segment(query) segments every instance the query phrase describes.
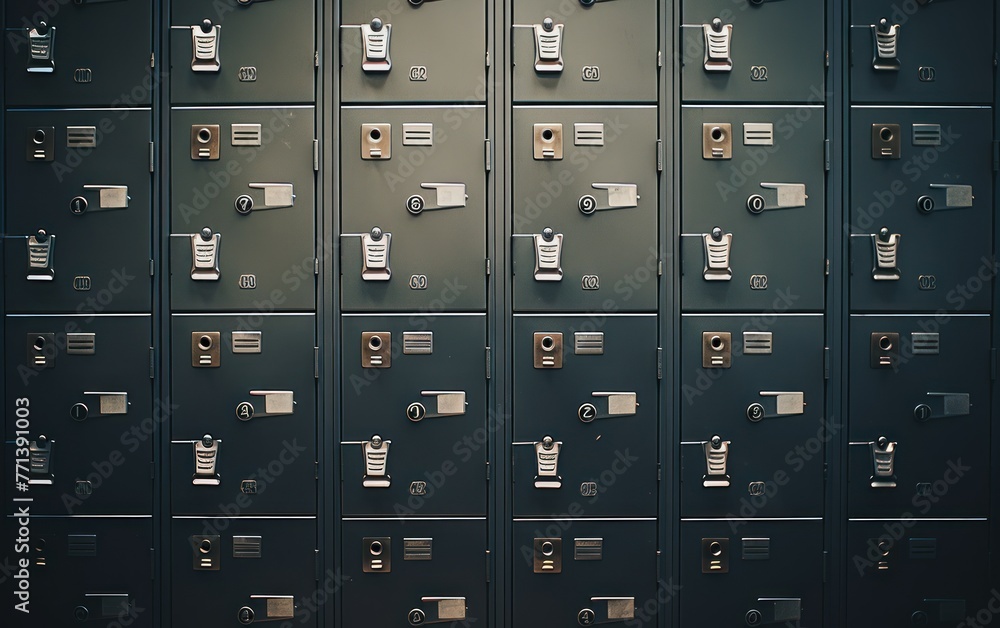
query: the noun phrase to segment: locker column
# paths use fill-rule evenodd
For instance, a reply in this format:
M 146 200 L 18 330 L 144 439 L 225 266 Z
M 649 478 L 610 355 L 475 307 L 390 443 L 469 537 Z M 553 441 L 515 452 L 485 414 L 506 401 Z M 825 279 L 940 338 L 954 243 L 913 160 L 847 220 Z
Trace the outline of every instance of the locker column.
M 174 0 L 163 13 L 169 68 L 169 115 L 164 126 L 164 141 L 169 143 L 169 297 L 165 335 L 170 347 L 165 388 L 171 403 L 168 456 L 169 519 L 164 537 L 165 592 L 171 604 L 164 621 L 171 625 L 212 626 L 283 620 L 306 626 L 322 626 L 321 613 L 311 604 L 319 575 L 317 549 L 318 450 L 316 273 L 317 269 L 316 5 L 313 0 L 206 3 L 195 0 Z
M 854 62 L 850 72 L 850 260 L 848 416 L 846 568 L 848 623 L 855 626 L 957 624 L 986 607 L 989 555 L 969 542 L 989 539 L 991 436 L 992 309 L 995 164 L 993 130 L 995 4 L 991 2 L 906 3 L 851 1 L 850 47 Z M 941 45 L 948 40 L 963 41 L 960 47 Z
M 4 402 L 4 545 L 17 572 L 4 580 L 5 625 L 28 626 L 125 619 L 136 626 L 152 626 L 156 620 L 152 564 L 154 500 L 153 445 L 157 441 L 151 361 L 153 325 L 153 194 L 151 152 L 152 128 L 152 18 L 149 4 L 50 4 L 47 8 L 28 0 L 5 2 L 5 53 L 4 290 L 5 397 Z M 115 48 L 95 49 L 92 43 L 110 28 L 127 34 Z
M 754 0 L 685 0 L 681 2 L 680 235 L 679 241 L 681 321 L 679 358 L 680 482 L 679 586 L 680 624 L 686 628 L 723 625 L 820 624 L 823 616 L 824 416 L 826 385 L 824 370 L 827 176 L 825 106 L 826 11 L 823 2 L 761 2 Z
M 333 306 L 340 336 L 338 394 L 332 406 L 341 459 L 331 483 L 340 520 L 339 552 L 332 558 L 343 578 L 336 624 L 344 628 L 447 623 L 490 625 L 492 610 L 488 602 L 490 432 L 486 429 L 490 396 L 488 323 L 491 190 L 487 71 L 489 63 L 487 2 L 454 0 L 374 3 L 344 0 L 334 21 L 339 49 L 339 106 L 332 109 L 338 136 L 339 189 L 334 191 L 339 219 L 340 282 Z

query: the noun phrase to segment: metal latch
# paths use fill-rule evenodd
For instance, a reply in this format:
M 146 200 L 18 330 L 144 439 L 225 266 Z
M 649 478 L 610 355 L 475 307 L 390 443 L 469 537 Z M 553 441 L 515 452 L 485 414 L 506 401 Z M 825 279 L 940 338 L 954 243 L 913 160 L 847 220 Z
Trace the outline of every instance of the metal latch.
M 871 481 L 871 488 L 896 488 L 896 478 L 894 472 L 894 459 L 897 443 L 881 435 L 876 441 L 869 443 L 873 462 L 873 474 Z
M 421 597 L 422 607 L 410 610 L 407 617 L 409 624 L 413 626 L 418 626 L 426 624 L 464 621 L 466 617 L 466 597 Z
M 761 183 L 760 187 L 768 192 L 764 194 L 754 194 L 748 197 L 746 207 L 751 214 L 758 214 L 764 211 L 805 207 L 808 197 L 805 184 L 787 183 Z
M 902 235 L 891 233 L 887 227 L 883 227 L 877 234 L 871 234 L 875 262 L 872 272 L 873 279 L 877 281 L 896 281 L 900 279 L 900 271 L 897 264 L 899 245 Z
M 133 602 L 128 593 L 85 593 L 83 603 L 74 609 L 73 616 L 78 621 L 84 621 L 98 619 L 109 619 L 133 616 Z
M 406 409 L 406 415 L 409 420 L 417 422 L 425 418 L 436 418 L 465 415 L 467 406 L 465 391 L 421 391 L 421 396 L 436 398 L 436 411 L 429 414 L 425 405 L 420 402 L 414 402 L 409 404 Z
M 192 264 L 190 274 L 191 280 L 202 281 L 218 281 L 221 275 L 219 264 L 219 256 L 221 245 L 221 234 L 213 232 L 209 227 L 205 227 L 198 234 L 189 234 L 192 258 Z
M 635 616 L 635 602 L 634 597 L 590 597 L 590 607 L 579 610 L 577 618 L 578 624 L 582 626 L 610 623 L 617 623 L 622 621 L 633 620 Z
M 974 200 L 973 189 L 971 185 L 936 184 L 930 184 L 931 193 L 920 196 L 917 201 L 917 209 L 924 213 L 946 210 L 972 208 Z
M 192 53 L 191 70 L 195 72 L 219 72 L 221 66 L 219 54 L 221 34 L 221 25 L 214 25 L 210 19 L 206 19 L 200 24 L 190 26 L 192 41 Z
M 703 443 L 703 447 L 706 463 L 706 474 L 703 478 L 703 487 L 729 487 L 731 478 L 727 475 L 727 466 L 730 441 L 723 441 L 719 435 L 713 435 L 711 439 Z
M 27 281 L 53 281 L 55 272 L 53 266 L 55 242 L 55 235 L 50 235 L 44 229 L 39 229 L 35 235 L 28 236 L 27 241 L 28 262 Z
M 295 195 L 293 184 L 289 183 L 248 183 L 250 189 L 263 191 L 263 204 L 259 207 L 256 199 L 248 194 L 242 194 L 237 197 L 235 203 L 235 208 L 238 214 L 246 215 L 255 210 L 287 208 L 294 206 Z
M 730 265 L 730 257 L 733 235 L 725 232 L 719 227 L 714 227 L 711 232 L 703 235 L 705 254 L 705 267 L 702 275 L 706 281 L 728 281 L 732 279 L 732 271 Z
M 637 411 L 637 392 L 592 392 L 592 398 L 607 398 L 607 407 L 599 409 L 595 404 L 590 402 L 584 403 L 578 408 L 578 418 L 585 423 L 589 423 L 596 419 L 601 419 L 635 415 Z
M 957 416 L 966 416 L 970 414 L 971 410 L 970 393 L 956 393 L 928 392 L 926 395 L 927 399 L 915 407 L 913 413 L 915 420 L 922 422 L 932 419 L 945 418 Z
M 533 25 L 536 52 L 535 67 L 536 72 L 549 73 L 557 73 L 562 71 L 564 67 L 562 55 L 562 48 L 564 25 L 554 23 L 552 19 L 547 17 L 539 24 Z
M 391 270 L 389 266 L 389 259 L 392 234 L 382 231 L 377 225 L 367 234 L 362 234 L 363 263 L 362 274 L 362 279 L 366 281 L 388 281 L 391 277 Z
M 751 422 L 757 422 L 765 418 L 772 418 L 793 415 L 800 415 L 804 413 L 804 392 L 776 392 L 760 391 L 759 396 L 767 399 L 767 406 L 759 402 L 750 404 L 747 409 L 746 416 Z
M 556 441 L 550 436 L 546 435 L 541 441 L 534 443 L 537 467 L 537 474 L 534 480 L 534 488 L 547 489 L 556 489 L 561 488 L 561 478 L 558 474 L 558 460 L 562 445 L 562 441 Z
M 257 412 L 254 405 L 248 401 L 240 402 L 236 408 L 236 415 L 239 420 L 246 421 L 256 417 L 262 417 L 286 415 L 293 415 L 295 403 L 293 391 L 279 390 L 252 390 L 248 392 L 251 397 L 264 397 L 264 412 Z
M 27 36 L 29 44 L 29 54 L 27 72 L 32 73 L 53 73 L 55 67 L 54 52 L 56 28 L 48 26 L 43 20 L 37 27 L 27 29 Z
M 83 392 L 84 398 L 97 398 L 89 404 L 83 403 L 77 403 L 71 406 L 70 415 L 74 420 L 82 421 L 92 416 L 127 415 L 129 403 L 126 392 Z M 96 412 L 92 411 L 96 408 Z
M 368 72 L 388 72 L 391 68 L 391 61 L 389 53 L 392 24 L 384 24 L 382 20 L 376 17 L 372 19 L 370 23 L 361 25 L 363 48 L 362 70 Z
M 886 18 L 882 18 L 877 25 L 871 25 L 874 47 L 873 68 L 878 71 L 900 71 L 900 65 L 898 57 L 898 44 L 900 24 L 891 24 Z
M 414 215 L 418 215 L 425 210 L 436 210 L 466 207 L 468 198 L 465 183 L 421 183 L 420 188 L 430 190 L 434 190 L 436 195 L 435 204 L 428 206 L 423 196 L 419 195 L 411 195 L 406 201 L 405 207 L 408 212 Z
M 201 485 L 218 486 L 221 482 L 220 478 L 216 471 L 222 439 L 214 439 L 210 434 L 206 434 L 200 440 L 192 442 L 195 460 L 195 472 L 192 479 L 192 485 Z
M 130 198 L 128 194 L 128 186 L 122 185 L 103 185 L 93 184 L 84 186 L 84 195 L 77 196 L 71 199 L 70 206 L 71 214 L 80 215 L 92 209 L 91 204 L 94 195 L 86 193 L 97 191 L 97 209 L 104 210 L 128 209 Z
M 703 24 L 703 28 L 705 44 L 704 67 L 707 72 L 728 72 L 732 70 L 733 65 L 731 57 L 731 45 L 733 28 L 732 24 L 724 24 L 720 18 L 715 17 L 710 24 Z
M 801 618 L 801 598 L 758 598 L 756 607 L 747 611 L 745 621 L 748 626 L 773 625 L 797 625 Z
M 554 232 L 551 228 L 545 227 L 540 234 L 533 235 L 535 248 L 535 261 L 534 280 L 539 281 L 561 281 L 563 277 L 563 272 L 561 268 L 561 258 L 563 239 L 563 234 Z
M 295 610 L 294 596 L 288 595 L 250 595 L 250 601 L 247 605 L 240 608 L 237 614 L 238 621 L 242 624 L 247 625 L 259 621 L 289 620 L 294 618 Z
M 365 474 L 363 480 L 363 486 L 367 488 L 389 488 L 392 479 L 387 473 L 387 459 L 390 440 L 384 440 L 376 433 L 370 440 L 362 442 L 365 466 Z
M 28 484 L 33 485 L 53 485 L 54 477 L 51 471 L 51 466 L 55 441 L 44 435 L 39 435 L 36 440 L 28 442 L 30 475 Z
M 595 196 L 591 195 L 581 196 L 578 202 L 578 208 L 583 214 L 588 215 L 592 214 L 596 211 L 605 210 L 633 208 L 637 207 L 639 198 L 636 184 L 620 183 L 593 183 L 592 188 L 596 190 L 606 190 L 608 199 L 607 204 L 599 204 Z

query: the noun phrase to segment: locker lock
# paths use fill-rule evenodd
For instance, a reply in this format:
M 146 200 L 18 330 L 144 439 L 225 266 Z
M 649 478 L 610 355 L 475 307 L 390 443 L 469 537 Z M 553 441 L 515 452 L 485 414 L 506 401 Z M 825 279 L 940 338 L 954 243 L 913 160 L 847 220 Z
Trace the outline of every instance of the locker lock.
M 426 612 L 423 608 L 414 608 L 408 612 L 407 619 L 410 625 L 415 626 L 427 624 L 465 621 L 466 617 L 466 597 L 422 597 L 421 602 L 427 608 Z
M 383 23 L 381 19 L 376 17 L 372 19 L 370 24 L 361 24 L 363 48 L 362 70 L 366 72 L 389 72 L 391 68 L 391 61 L 389 51 L 392 25 Z
M 561 266 L 561 257 L 564 234 L 555 233 L 553 229 L 545 227 L 540 234 L 533 235 L 535 247 L 535 261 L 534 280 L 539 281 L 562 281 L 563 273 Z
M 288 620 L 293 618 L 295 613 L 294 596 L 278 595 L 251 595 L 249 603 L 238 610 L 237 618 L 240 623 L 246 625 L 252 624 L 256 620 L 265 621 Z
M 900 71 L 900 65 L 898 57 L 898 44 L 900 25 L 891 23 L 885 18 L 881 18 L 877 24 L 871 26 L 873 37 L 874 52 L 873 61 L 873 69 L 877 71 Z
M 362 234 L 363 261 L 362 276 L 363 281 L 388 281 L 391 277 L 391 270 L 389 266 L 389 259 L 392 234 L 385 232 L 379 227 L 375 225 L 368 234 Z
M 898 267 L 898 253 L 901 235 L 892 233 L 887 227 L 882 227 L 877 234 L 872 234 L 875 262 L 872 273 L 874 281 L 896 281 L 900 279 L 900 271 Z
M 731 54 L 731 45 L 733 28 L 732 24 L 724 24 L 720 18 L 716 17 L 708 24 L 703 25 L 705 44 L 704 66 L 705 72 L 731 72 L 733 65 Z
M 56 236 L 48 233 L 43 229 L 39 229 L 36 233 L 27 238 L 28 263 L 27 280 L 32 281 L 53 281 L 55 272 L 53 265 L 54 252 Z
M 968 416 L 971 410 L 970 395 L 966 393 L 950 393 L 928 392 L 926 401 L 917 405 L 914 409 L 913 414 L 915 419 L 920 422 L 924 422 L 933 419 L 957 416 Z
M 546 17 L 541 24 L 533 25 L 536 55 L 534 69 L 540 73 L 561 73 L 564 67 L 562 53 L 562 48 L 564 24 L 555 24 L 551 17 Z
M 707 281 L 730 281 L 732 277 L 732 271 L 730 265 L 730 255 L 732 246 L 733 234 L 724 232 L 721 227 L 715 226 L 710 233 L 703 235 L 703 239 L 705 251 L 705 266 L 702 277 Z
M 467 404 L 465 391 L 430 391 L 426 390 L 419 393 L 424 397 L 432 397 L 436 399 L 435 412 L 429 414 L 425 405 L 420 402 L 414 402 L 409 404 L 406 409 L 406 416 L 410 421 L 418 422 L 426 418 L 435 418 L 464 415 L 466 411 Z
M 55 68 L 54 53 L 56 27 L 50 27 L 46 22 L 40 21 L 37 27 L 26 29 L 29 43 L 29 53 L 27 73 L 53 73 Z
M 919 197 L 917 201 L 917 209 L 923 213 L 929 213 L 937 211 L 972 208 L 974 200 L 973 189 L 971 185 L 929 184 L 932 191 Z
M 196 72 L 207 72 L 216 73 L 220 71 L 221 66 L 219 54 L 220 50 L 221 25 L 214 25 L 210 19 L 204 19 L 201 24 L 197 24 L 190 27 L 192 42 L 192 50 L 191 71 Z

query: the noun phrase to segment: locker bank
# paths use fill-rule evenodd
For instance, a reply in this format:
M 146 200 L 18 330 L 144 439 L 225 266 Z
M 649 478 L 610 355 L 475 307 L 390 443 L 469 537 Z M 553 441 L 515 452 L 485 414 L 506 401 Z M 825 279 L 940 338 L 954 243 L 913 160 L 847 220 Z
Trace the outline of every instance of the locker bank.
M 1000 12 L 987 0 L 8 0 L 0 13 L 2 45 L 0 233 L 3 424 L 0 625 L 13 628 L 238 627 L 386 628 L 430 625 L 523 628 L 961 627 L 1000 625 L 1000 468 L 996 187 L 1000 164 L 997 65 Z

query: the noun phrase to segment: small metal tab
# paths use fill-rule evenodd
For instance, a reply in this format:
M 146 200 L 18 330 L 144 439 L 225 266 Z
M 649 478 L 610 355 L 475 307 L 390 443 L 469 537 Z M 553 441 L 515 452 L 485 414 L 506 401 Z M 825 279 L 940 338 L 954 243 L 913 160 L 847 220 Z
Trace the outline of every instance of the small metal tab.
M 50 162 L 54 161 L 55 140 L 55 127 L 31 127 L 26 130 L 26 162 Z
M 246 559 L 260 559 L 262 556 L 262 536 L 233 536 L 232 543 L 232 550 L 233 558 Z
M 603 190 L 607 192 L 607 204 L 600 204 L 594 195 L 583 195 L 578 202 L 578 209 L 585 215 L 590 215 L 596 211 L 631 208 L 637 207 L 639 198 L 636 184 L 622 183 L 592 183 L 591 187 L 596 190 Z
M 746 205 L 749 212 L 753 214 L 758 214 L 764 211 L 795 208 L 805 207 L 808 197 L 805 184 L 789 183 L 761 183 L 759 187 L 766 192 L 750 195 Z
M 561 478 L 558 474 L 558 460 L 562 445 L 562 441 L 556 441 L 550 436 L 546 435 L 541 441 L 534 443 L 537 467 L 537 474 L 534 480 L 534 488 L 545 489 L 556 489 L 561 488 Z
M 433 538 L 403 538 L 403 559 L 408 561 L 410 560 L 421 561 L 432 560 L 433 554 Z
M 872 65 L 875 71 L 899 71 L 901 66 L 898 57 L 898 43 L 900 28 L 899 24 L 891 25 L 886 18 L 882 18 L 878 24 L 871 25 L 874 53 Z
M 707 471 L 703 479 L 703 487 L 729 487 L 731 478 L 727 475 L 727 466 L 730 441 L 723 441 L 720 436 L 714 435 L 710 440 L 703 443 Z
M 703 368 L 722 369 L 727 369 L 732 367 L 732 345 L 731 332 L 719 332 L 702 332 L 702 341 L 703 357 L 702 364 Z
M 869 443 L 872 456 L 874 472 L 870 482 L 871 488 L 896 488 L 896 481 L 894 470 L 894 459 L 897 443 L 889 440 L 881 435 L 876 441 Z
M 286 415 L 290 415 L 294 413 L 294 408 L 295 404 L 293 391 L 277 390 L 251 390 L 248 394 L 252 397 L 264 397 L 264 412 L 253 412 L 252 417 L 260 417 Z
M 705 267 L 702 275 L 706 281 L 730 281 L 732 277 L 732 271 L 730 265 L 730 257 L 733 235 L 725 232 L 719 227 L 714 227 L 711 233 L 703 234 L 703 238 L 705 253 Z
M 429 331 L 421 332 L 413 331 L 403 332 L 403 355 L 429 355 L 433 354 L 434 338 L 433 332 Z
M 194 535 L 189 537 L 189 542 L 193 552 L 193 569 L 197 571 L 219 571 L 221 560 L 221 536 L 217 535 Z
M 362 252 L 363 258 L 362 279 L 366 281 L 388 281 L 391 277 L 391 270 L 389 266 L 389 259 L 392 233 L 384 232 L 376 226 L 367 234 L 362 234 Z
M 709 574 L 719 574 L 728 573 L 729 569 L 729 538 L 701 538 L 702 556 L 702 573 Z
M 127 392 L 84 392 L 84 397 L 96 397 L 97 403 L 90 406 L 98 408 L 98 412 L 92 414 L 92 416 L 127 415 L 129 405 Z
M 215 439 L 207 433 L 199 440 L 193 442 L 193 446 L 195 465 L 195 472 L 192 479 L 192 484 L 198 486 L 218 486 L 221 482 L 220 477 L 216 472 L 218 457 L 221 445 L 221 439 Z
M 731 123 L 703 123 L 703 159 L 710 160 L 727 160 L 732 159 L 733 144 L 732 141 L 732 127 Z
M 366 488 L 388 488 L 391 483 L 391 478 L 387 473 L 387 459 L 390 440 L 384 440 L 376 433 L 370 440 L 362 442 L 365 466 L 365 473 L 362 485 Z
M 53 265 L 55 242 L 56 236 L 48 234 L 45 230 L 39 229 L 35 235 L 28 236 L 27 241 L 28 265 L 26 279 L 30 281 L 50 281 L 54 279 L 55 271 Z
M 405 201 L 405 207 L 408 212 L 414 215 L 418 215 L 426 210 L 436 210 L 466 207 L 468 197 L 465 183 L 421 183 L 420 188 L 430 190 L 434 190 L 436 199 L 434 204 L 429 206 L 422 195 L 412 195 Z
M 745 616 L 745 620 L 748 626 L 769 625 L 798 625 L 801 618 L 801 598 L 757 598 L 755 608 L 748 610 Z
M 770 355 L 773 351 L 773 332 L 743 331 L 743 355 Z
M 384 24 L 382 20 L 376 17 L 372 19 L 370 23 L 361 25 L 363 49 L 362 68 L 364 72 L 389 72 L 391 68 L 390 48 L 391 24 Z
M 574 332 L 574 353 L 577 355 L 604 355 L 604 332 Z
M 774 127 L 773 123 L 743 123 L 743 144 L 749 146 L 774 146 Z
M 190 133 L 190 155 L 192 160 L 220 160 L 220 125 L 192 125 Z
M 762 403 L 753 403 L 747 408 L 746 417 L 752 422 L 757 422 L 766 418 L 773 418 L 792 415 L 800 415 L 804 413 L 804 392 L 780 392 L 760 391 L 759 396 L 765 399 L 766 405 Z
M 914 417 L 917 421 L 922 422 L 933 419 L 946 418 L 958 416 L 969 416 L 972 406 L 969 393 L 957 393 L 927 392 L 926 400 L 915 407 L 913 413 Z
M 98 191 L 98 208 L 103 210 L 124 209 L 128 208 L 130 198 L 128 194 L 128 187 L 123 185 L 93 185 L 83 185 L 85 193 L 89 191 Z M 84 208 L 91 206 L 85 201 Z
M 593 538 L 574 538 L 574 560 L 582 561 L 603 560 L 603 538 L 599 537 Z
M 402 128 L 403 135 L 402 144 L 405 146 L 433 146 L 433 123 L 403 123 Z
M 97 130 L 95 126 L 69 126 L 67 129 L 67 140 L 66 142 L 67 148 L 73 149 L 88 148 L 95 148 L 97 145 Z
M 231 125 L 231 146 L 250 146 L 257 147 L 262 146 L 262 125 L 251 123 L 235 123 Z
M 911 351 L 913 355 L 938 355 L 940 352 L 940 333 L 911 332 Z
M 605 127 L 603 123 L 574 123 L 574 145 L 579 146 L 605 146 Z
M 541 574 L 557 574 L 562 572 L 562 539 L 555 537 L 537 537 L 533 539 L 533 572 Z
M 918 124 L 916 123 L 912 125 L 912 144 L 915 146 L 940 146 L 942 143 L 942 126 L 939 124 Z
M 29 441 L 28 447 L 30 476 L 28 481 L 29 485 L 53 485 L 54 477 L 51 471 L 52 460 L 55 441 L 42 434 L 38 436 L 35 440 Z
M 26 69 L 28 73 L 53 73 L 55 67 L 54 52 L 56 28 L 48 26 L 46 22 L 42 21 L 35 27 L 26 28 L 29 47 L 28 64 Z
M 555 24 L 551 18 L 547 17 L 539 24 L 533 24 L 536 57 L 534 68 L 538 73 L 555 73 L 562 72 L 564 65 L 562 55 L 564 24 Z
M 562 368 L 563 362 L 563 334 L 560 332 L 533 332 L 533 366 L 537 369 L 558 369 Z
M 361 338 L 361 364 L 362 368 L 390 368 L 392 359 L 391 340 L 391 332 L 375 332 L 367 331 L 362 333 Z
M 901 234 L 894 234 L 886 227 L 882 227 L 878 234 L 871 234 L 875 262 L 872 272 L 873 279 L 877 281 L 896 281 L 900 279 L 900 271 L 897 265 L 898 253 L 901 238 Z
M 563 160 L 563 127 L 561 123 L 540 123 L 533 125 L 533 156 L 534 160 Z
M 742 538 L 742 560 L 769 560 L 770 556 L 770 538 L 764 537 L 762 538 Z
M 706 72 L 730 72 L 733 66 L 731 55 L 731 47 L 733 28 L 732 24 L 724 24 L 720 18 L 715 17 L 710 24 L 703 24 L 704 41 L 705 45 L 704 68 Z
M 96 333 L 74 332 L 66 333 L 66 351 L 67 355 L 94 355 L 96 352 Z
M 231 341 L 232 353 L 237 354 L 260 354 L 262 351 L 262 331 L 233 331 L 231 334 Z
M 870 364 L 871 368 L 893 368 L 898 364 L 900 352 L 900 335 L 895 332 L 873 332 L 870 337 Z
M 214 25 L 210 19 L 206 19 L 200 24 L 191 26 L 192 50 L 191 70 L 195 72 L 219 72 L 221 67 L 220 55 L 221 25 Z
M 871 136 L 872 138 L 872 159 L 879 160 L 897 160 L 901 158 L 901 133 L 899 124 L 873 124 Z
M 51 368 L 55 368 L 55 358 L 59 352 L 54 333 L 27 333 L 27 364 L 33 369 L 37 370 Z
M 221 366 L 221 333 L 213 331 L 209 332 L 201 331 L 196 331 L 191 333 L 192 362 L 192 366 L 198 368 L 215 368 Z
M 561 267 L 561 258 L 563 239 L 563 234 L 554 232 L 551 228 L 547 227 L 541 233 L 534 235 L 535 261 L 534 280 L 539 281 L 561 281 L 563 277 L 563 271 Z
M 387 123 L 367 123 L 361 125 L 361 158 L 364 160 L 387 160 L 391 158 L 391 150 L 392 146 L 391 137 L 391 124 Z
M 974 197 L 972 185 L 936 184 L 929 184 L 930 193 L 920 196 L 917 201 L 917 209 L 924 214 L 936 211 L 973 208 Z

